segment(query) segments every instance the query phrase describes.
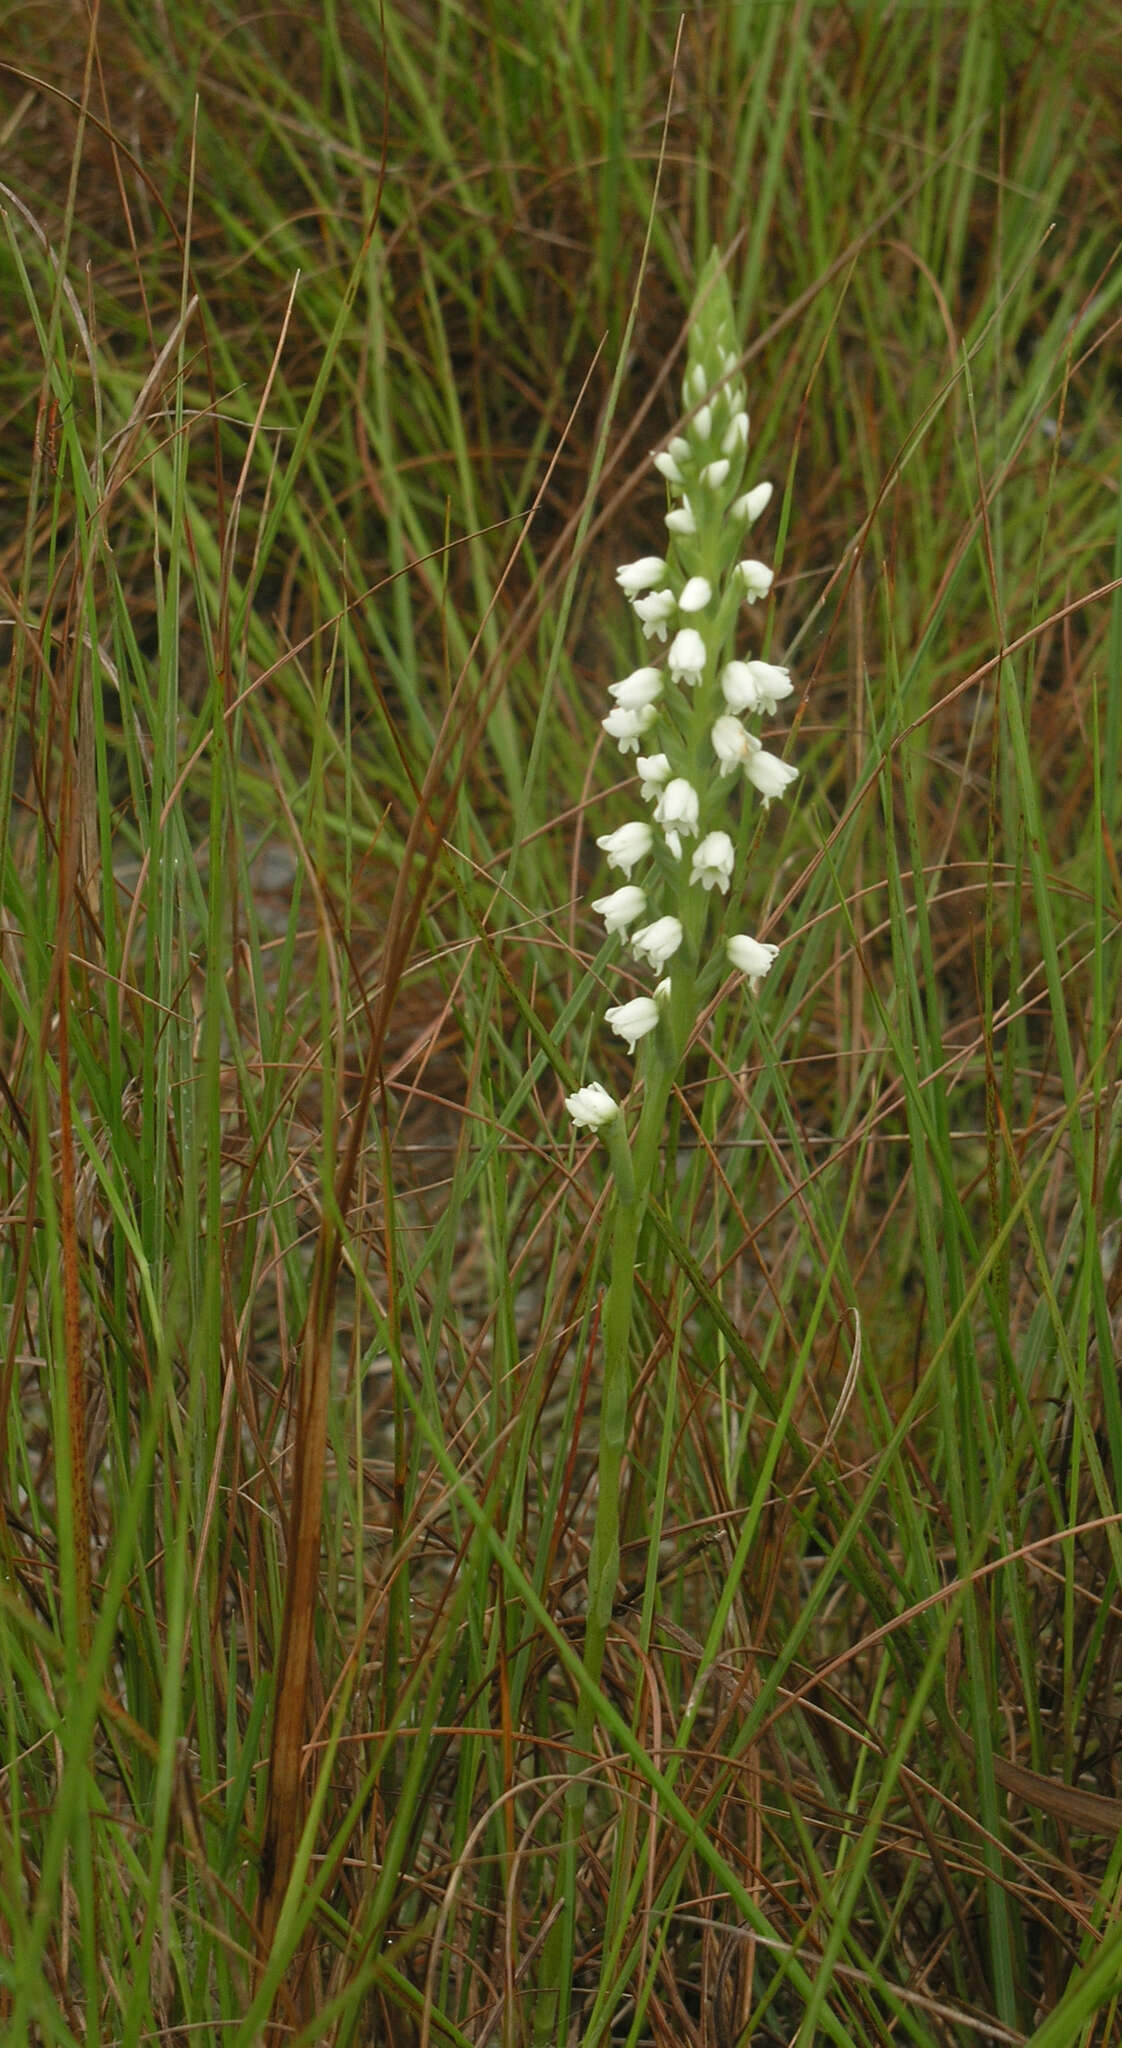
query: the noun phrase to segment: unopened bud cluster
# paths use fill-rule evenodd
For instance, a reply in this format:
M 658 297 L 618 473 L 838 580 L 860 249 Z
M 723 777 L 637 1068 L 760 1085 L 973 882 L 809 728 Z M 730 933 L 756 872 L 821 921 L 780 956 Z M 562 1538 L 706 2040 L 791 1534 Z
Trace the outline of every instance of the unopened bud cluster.
M 669 487 L 667 554 L 641 558 L 618 569 L 617 581 L 632 607 L 649 648 L 646 662 L 608 689 L 612 704 L 602 726 L 624 756 L 633 756 L 644 813 L 598 838 L 597 844 L 623 883 L 592 903 L 610 933 L 623 933 L 637 962 L 658 978 L 652 991 L 607 1009 L 606 1022 L 633 1050 L 640 1039 L 656 1030 L 677 976 L 686 976 L 700 1006 L 732 964 L 756 991 L 779 949 L 739 931 L 720 939 L 707 928 L 722 921 L 736 866 L 734 788 L 741 777 L 765 805 L 785 793 L 798 771 L 765 746 L 747 721 L 773 715 L 793 690 L 787 668 L 735 652 L 745 616 L 772 588 L 773 570 L 746 552 L 746 535 L 771 502 L 771 483 L 746 487 L 749 422 L 735 344 L 729 288 L 712 263 L 702 286 L 683 386 L 684 428 L 652 460 Z M 613 1097 L 595 1082 L 566 1099 L 574 1123 L 599 1130 L 619 1113 Z

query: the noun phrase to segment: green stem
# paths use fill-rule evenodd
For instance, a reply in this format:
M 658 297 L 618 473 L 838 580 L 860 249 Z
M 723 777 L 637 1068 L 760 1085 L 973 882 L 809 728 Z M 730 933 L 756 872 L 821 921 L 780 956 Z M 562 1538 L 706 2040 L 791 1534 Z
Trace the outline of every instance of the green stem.
M 614 1183 L 614 1199 L 610 1221 L 611 1265 L 602 1325 L 603 1352 L 602 1395 L 598 1445 L 596 1518 L 590 1547 L 583 1664 L 591 1684 L 579 1694 L 573 1737 L 573 1770 L 565 1802 L 556 1899 L 560 1909 L 545 1946 L 535 2018 L 535 2040 L 541 2045 L 566 2040 L 576 1914 L 577 1859 L 588 1787 L 584 1773 L 593 1750 L 596 1715 L 594 1686 L 598 1686 L 619 1583 L 621 1474 L 626 1450 L 631 1388 L 631 1335 L 639 1252 L 669 1099 L 680 1057 L 671 1020 L 667 1017 L 648 1041 L 644 1098 L 633 1146 L 629 1145 L 622 1116 L 606 1132 Z

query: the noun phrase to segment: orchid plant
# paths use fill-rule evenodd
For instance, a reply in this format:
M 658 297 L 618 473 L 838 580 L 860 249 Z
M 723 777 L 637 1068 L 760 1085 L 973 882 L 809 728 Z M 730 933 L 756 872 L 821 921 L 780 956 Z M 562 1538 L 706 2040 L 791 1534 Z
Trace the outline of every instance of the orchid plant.
M 590 1551 L 584 1662 L 587 1679 L 576 1731 L 578 1753 L 589 1746 L 592 1691 L 599 1678 L 619 1573 L 619 1499 L 630 1395 L 630 1333 L 639 1237 L 656 1169 L 667 1104 L 698 1019 L 731 971 L 746 977 L 754 996 L 773 966 L 779 947 L 737 926 L 751 829 L 737 792 L 768 805 L 789 790 L 798 770 L 768 748 L 749 722 L 772 718 L 793 690 L 788 670 L 743 649 L 741 639 L 773 583 L 773 570 L 746 550 L 746 535 L 768 508 L 772 484 L 747 485 L 749 423 L 727 279 L 715 253 L 700 283 L 683 386 L 684 425 L 652 460 L 668 486 L 667 554 L 630 561 L 616 573 L 647 643 L 645 663 L 612 686 L 603 729 L 635 767 L 642 811 L 596 840 L 619 883 L 591 905 L 653 983 L 606 1008 L 606 1023 L 640 1059 L 643 1086 L 634 1120 L 601 1082 L 587 1081 L 565 1100 L 573 1125 L 599 1133 L 607 1144 L 615 1184 L 610 1277 L 603 1317 L 604 1375 L 595 1530 Z

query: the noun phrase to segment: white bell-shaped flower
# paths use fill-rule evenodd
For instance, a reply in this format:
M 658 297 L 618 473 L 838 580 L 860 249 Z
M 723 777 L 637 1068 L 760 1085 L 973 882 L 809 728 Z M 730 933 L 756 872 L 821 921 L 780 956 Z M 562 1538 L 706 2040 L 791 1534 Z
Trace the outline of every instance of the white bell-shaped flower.
M 565 1098 L 565 1106 L 576 1128 L 586 1127 L 595 1130 L 601 1130 L 620 1114 L 619 1104 L 600 1083 L 589 1083 Z
M 727 774 L 746 764 L 751 755 L 760 749 L 760 742 L 748 732 L 736 717 L 726 714 L 716 720 L 711 730 L 711 738 L 721 774 Z
M 664 559 L 651 556 L 638 559 L 617 569 L 616 581 L 627 596 L 632 597 L 642 592 L 660 588 L 665 582 L 667 567 Z
M 651 997 L 636 997 L 621 1005 L 608 1008 L 605 1013 L 605 1019 L 611 1029 L 627 1042 L 629 1052 L 633 1052 L 637 1041 L 657 1027 L 660 1013 L 658 1003 Z
M 654 813 L 656 821 L 668 832 L 672 830 L 691 836 L 697 832 L 700 812 L 698 791 L 684 778 L 676 777 L 670 780 L 660 794 Z
M 693 854 L 690 879 L 706 890 L 717 889 L 724 895 L 728 892 L 735 863 L 735 848 L 728 834 L 719 830 L 707 834 L 699 843 Z
M 617 706 L 601 722 L 604 731 L 615 740 L 623 753 L 633 752 L 637 754 L 642 737 L 657 719 L 657 709 L 653 703 L 645 703 L 637 709 L 628 709 Z
M 673 678 L 693 687 L 704 673 L 707 657 L 704 639 L 695 627 L 686 627 L 679 630 L 670 645 L 667 656 L 670 672 Z
M 738 934 L 728 938 L 726 947 L 728 958 L 733 966 L 749 978 L 751 992 L 755 995 L 761 982 L 769 972 L 779 950 L 778 945 L 761 942 L 748 935 Z
M 662 693 L 663 677 L 661 670 L 652 666 L 643 666 L 609 687 L 608 693 L 620 707 L 631 710 L 656 702 Z
M 799 771 L 796 767 L 760 749 L 745 764 L 745 772 L 748 779 L 764 798 L 765 804 L 782 795 L 788 787 L 797 777 Z
M 591 909 L 603 918 L 608 934 L 624 930 L 645 912 L 647 903 L 646 893 L 639 885 L 625 884 L 610 894 L 592 901 Z
M 753 560 L 746 560 L 739 563 L 736 571 L 743 590 L 745 603 L 752 604 L 769 593 L 774 580 L 774 573 L 766 564 Z
M 634 867 L 649 854 L 654 843 L 654 832 L 646 821 L 635 821 L 623 825 L 611 833 L 599 837 L 596 842 L 599 849 L 605 853 L 610 866 L 620 869 L 628 880 Z
M 654 801 L 671 776 L 671 766 L 668 756 L 663 753 L 647 757 L 641 756 L 637 758 L 636 766 L 640 776 L 640 793 L 644 801 Z
M 672 915 L 666 915 L 633 932 L 630 945 L 637 956 L 647 961 L 655 972 L 659 972 L 678 950 L 682 942 L 683 928 L 680 921 Z

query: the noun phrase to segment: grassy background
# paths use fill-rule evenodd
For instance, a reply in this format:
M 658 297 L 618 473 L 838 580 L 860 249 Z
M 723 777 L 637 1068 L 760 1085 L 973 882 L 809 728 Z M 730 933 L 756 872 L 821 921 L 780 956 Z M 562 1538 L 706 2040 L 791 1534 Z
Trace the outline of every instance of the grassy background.
M 615 2043 L 1117 2041 L 1120 1954 L 1119 1079 L 1122 757 L 1117 28 L 1109 6 L 626 6 L 328 0 L 322 9 L 114 5 L 14 10 L 0 74 L 0 639 L 7 675 L 0 759 L 0 2025 L 11 2042 Z M 596 719 L 639 650 L 612 569 L 660 542 L 664 493 L 646 458 L 673 427 L 693 280 L 713 241 L 728 250 L 753 409 L 754 472 L 779 486 L 761 546 L 779 570 L 763 644 L 797 679 L 797 800 L 768 815 L 748 926 L 784 943 L 758 1005 L 735 993 L 707 1021 L 668 1132 L 665 1181 L 643 1251 L 621 1597 L 591 1757 L 572 1754 L 596 1438 L 598 1309 L 611 1239 L 602 1150 L 571 1138 L 560 1095 L 588 1069 L 627 1087 L 601 1018 L 627 971 L 587 906 L 605 876 L 593 839 L 628 813 Z M 578 1885 L 556 1890 L 563 1790 L 575 1769 L 589 1782 Z

